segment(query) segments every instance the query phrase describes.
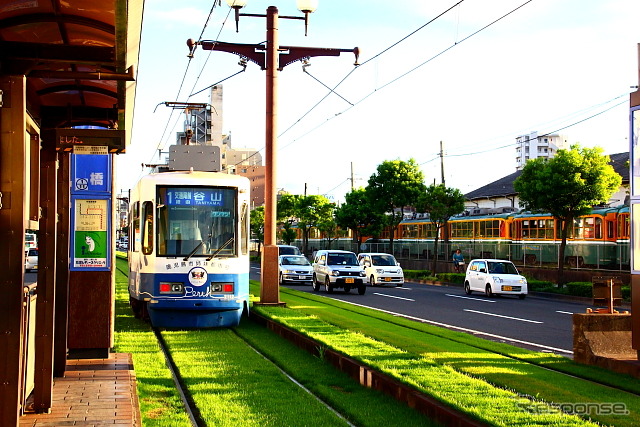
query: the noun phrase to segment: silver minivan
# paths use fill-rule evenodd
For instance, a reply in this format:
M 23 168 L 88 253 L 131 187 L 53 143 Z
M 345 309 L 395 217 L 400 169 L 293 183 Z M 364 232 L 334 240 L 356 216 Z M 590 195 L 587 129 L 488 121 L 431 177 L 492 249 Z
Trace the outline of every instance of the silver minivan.
M 329 293 L 333 292 L 335 288 L 342 288 L 347 294 L 353 288 L 357 288 L 360 295 L 364 294 L 366 290 L 365 277 L 364 269 L 359 264 L 356 255 L 352 252 L 340 250 L 321 250 L 316 252 L 313 262 L 313 273 L 312 282 L 314 291 L 319 291 L 321 285 L 325 285 L 325 290 Z

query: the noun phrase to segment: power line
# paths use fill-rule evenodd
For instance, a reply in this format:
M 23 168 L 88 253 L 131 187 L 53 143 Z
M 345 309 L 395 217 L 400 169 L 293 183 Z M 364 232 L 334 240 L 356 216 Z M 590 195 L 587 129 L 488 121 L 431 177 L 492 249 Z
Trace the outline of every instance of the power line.
M 452 45 L 444 49 L 435 55 L 404 73 L 382 85 L 378 87 L 353 104 L 342 111 L 327 119 L 322 123 L 315 127 L 312 131 L 317 129 L 327 123 L 332 119 L 354 108 L 376 93 L 380 90 L 396 82 L 442 55 L 460 44 L 490 27 L 510 15 L 514 13 L 534 0 L 527 0 L 527 1 L 486 25 L 462 39 L 453 43 Z M 291 129 L 327 98 L 331 92 L 325 96 L 299 119 L 282 133 L 279 136 L 283 135 Z M 353 69 L 332 89 L 334 90 L 352 74 L 355 69 Z M 452 9 L 455 5 L 428 22 L 425 26 Z M 379 54 L 374 57 L 376 57 L 394 47 L 400 42 L 397 42 Z M 286 145 L 287 146 L 302 138 L 299 138 Z M 306 137 L 311 131 L 304 134 Z M 409 34 L 413 35 L 417 30 Z M 407 38 L 405 36 L 401 41 Z M 362 64 L 369 62 L 368 60 Z M 420 29 L 424 28 L 423 25 Z
M 443 16 L 451 10 L 463 2 L 465 0 L 461 0 L 424 24 L 401 39 L 367 60 L 360 64 L 357 68 L 361 67 L 395 47 L 432 23 Z M 357 69 L 353 68 L 330 90 L 330 92 L 325 95 L 313 106 L 291 125 L 277 137 L 281 137 L 294 127 L 309 114 L 328 97 L 331 93 L 335 93 L 335 90 Z M 350 103 L 352 108 L 354 105 Z

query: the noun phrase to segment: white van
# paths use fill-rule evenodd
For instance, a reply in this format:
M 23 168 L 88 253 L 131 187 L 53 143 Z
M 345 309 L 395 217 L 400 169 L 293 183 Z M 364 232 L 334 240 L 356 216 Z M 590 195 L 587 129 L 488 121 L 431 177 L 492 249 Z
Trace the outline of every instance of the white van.
M 389 284 L 393 284 L 398 287 L 404 286 L 404 277 L 402 268 L 393 255 L 384 253 L 359 253 L 358 258 L 359 264 L 363 267 L 370 286 Z

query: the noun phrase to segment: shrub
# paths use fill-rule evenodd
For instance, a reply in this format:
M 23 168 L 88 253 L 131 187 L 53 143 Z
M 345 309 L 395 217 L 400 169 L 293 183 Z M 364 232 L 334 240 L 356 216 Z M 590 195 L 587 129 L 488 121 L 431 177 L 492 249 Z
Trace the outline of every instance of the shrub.
M 438 273 L 437 276 L 438 280 L 440 280 L 446 282 L 458 284 L 463 284 L 465 279 L 465 274 L 463 273 Z
M 591 298 L 593 295 L 593 284 L 590 282 L 568 282 L 565 286 L 569 295 L 584 297 L 588 297 Z
M 406 279 L 424 280 L 433 278 L 430 270 L 403 270 L 405 278 Z

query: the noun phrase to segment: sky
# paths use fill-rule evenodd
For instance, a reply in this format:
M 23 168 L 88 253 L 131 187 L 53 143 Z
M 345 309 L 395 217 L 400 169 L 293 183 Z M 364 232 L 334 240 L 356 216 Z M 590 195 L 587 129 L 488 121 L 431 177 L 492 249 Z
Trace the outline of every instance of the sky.
M 428 183 L 440 183 L 442 166 L 446 185 L 467 193 L 516 171 L 515 137 L 533 132 L 565 134 L 570 144 L 603 148 L 605 155 L 628 151 L 629 96 L 639 81 L 638 55 L 640 3 L 636 0 L 405 0 L 401 2 L 374 0 L 320 0 L 317 10 L 309 16 L 309 32 L 305 38 L 303 21 L 279 19 L 279 45 L 360 49 L 359 66 L 354 67 L 354 55 L 348 52 L 336 57 L 313 57 L 305 74 L 299 61 L 285 67 L 278 77 L 278 116 L 277 187 L 294 194 L 320 194 L 340 203 L 353 185 L 363 187 L 382 161 L 416 159 Z M 187 38 L 254 44 L 266 41 L 266 18 L 240 16 L 239 32 L 226 1 L 214 7 L 212 1 L 145 0 L 131 144 L 126 153 L 117 157 L 117 189 L 124 192 L 149 170 L 140 164 L 161 162 L 157 150 L 167 150 L 183 127 L 183 113 L 160 104 L 168 101 L 209 102 L 209 90 L 190 95 L 223 80 L 223 133 L 232 135 L 232 147 L 260 149 L 264 158 L 265 98 L 265 72 L 251 62 L 243 73 L 235 54 L 197 49 L 192 59 L 188 58 Z M 269 5 L 277 6 L 281 16 L 301 16 L 293 0 L 249 0 L 242 13 L 264 14 Z M 441 140 L 445 156 L 439 156 Z

